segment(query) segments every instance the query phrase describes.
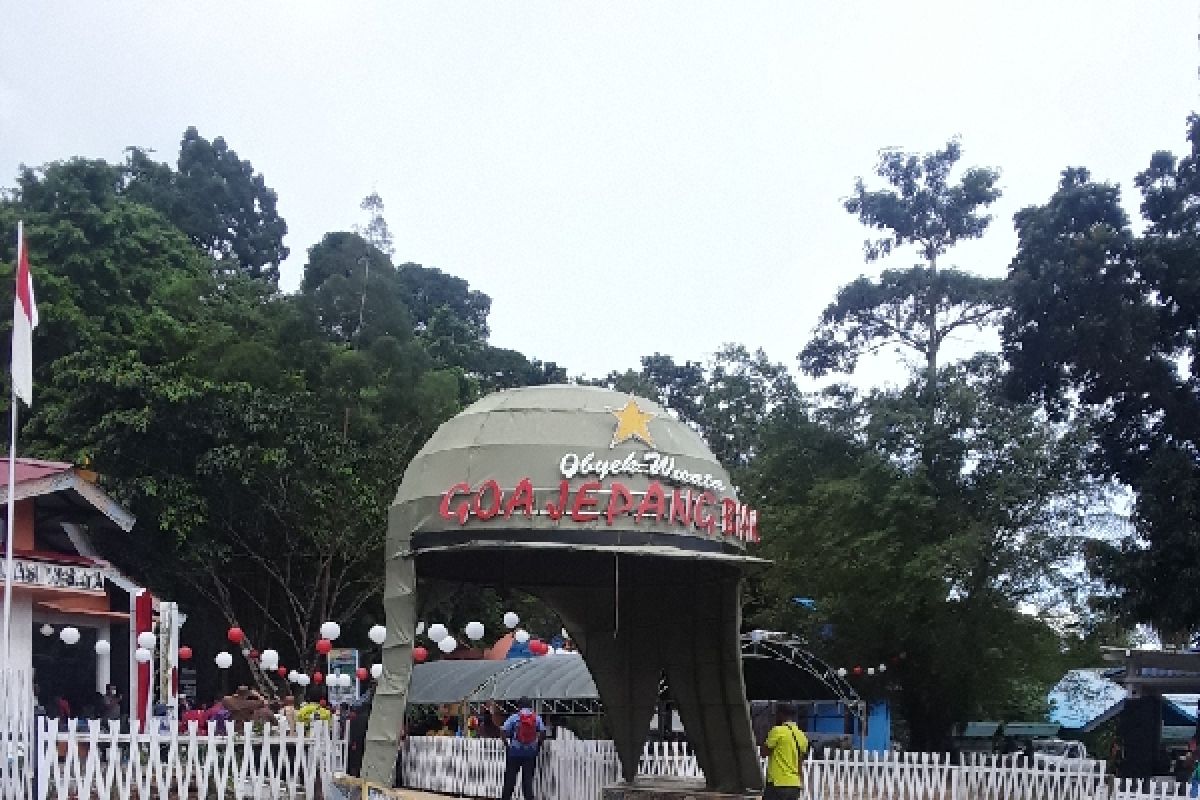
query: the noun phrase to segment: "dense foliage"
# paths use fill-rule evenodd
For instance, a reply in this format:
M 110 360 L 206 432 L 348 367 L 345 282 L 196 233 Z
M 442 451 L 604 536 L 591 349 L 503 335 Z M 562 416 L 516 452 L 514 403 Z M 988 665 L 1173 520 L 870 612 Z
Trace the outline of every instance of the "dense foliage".
M 798 361 L 812 375 L 854 372 L 862 358 L 884 347 L 908 348 L 918 359 L 908 385 L 860 392 L 840 385 L 806 395 L 793 372 L 762 352 L 731 343 L 702 364 L 658 353 L 592 382 L 653 398 L 703 435 L 749 501 L 761 508 L 767 569 L 750 577 L 745 594 L 747 624 L 796 633 L 831 664 L 889 664 L 888 672 L 863 683 L 865 695 L 892 697 L 914 747 L 941 746 L 953 723 L 975 718 L 1029 719 L 1044 713 L 1045 691 L 1066 666 L 1088 663 L 1096 637 L 1142 621 L 1188 637 L 1200 626 L 1200 608 L 1187 591 L 1199 560 L 1195 351 L 1200 295 L 1195 286 L 1200 123 L 1191 121 L 1189 157 L 1156 156 L 1138 180 L 1148 229 L 1136 236 L 1119 205 L 1118 191 L 1073 168 L 1047 205 L 1018 213 L 1019 252 L 1002 281 L 938 265 L 956 243 L 985 234 L 999 174 L 986 168 L 958 169 L 958 142 L 928 155 L 883 152 L 876 169 L 882 189 L 859 180 L 844 208 L 872 230 L 866 260 L 914 247 L 921 264 L 848 281 L 824 313 Z M 79 158 L 24 170 L 0 205 L 0 232 L 25 219 L 42 319 L 35 341 L 36 404 L 23 425 L 24 452 L 90 464 L 140 521 L 129 540 L 104 542 L 112 559 L 205 620 L 194 642 L 236 620 L 253 640 L 282 645 L 289 666 L 310 655 L 319 622 L 337 619 L 355 637 L 379 618 L 386 508 L 405 466 L 437 425 L 489 390 L 568 380 L 564 368 L 489 344 L 490 297 L 447 271 L 393 260 L 397 245 L 375 193 L 362 201 L 365 223 L 352 231 L 331 231 L 308 251 L 299 291 L 283 294 L 277 284 L 287 228 L 266 179 L 224 142 L 187 130 L 174 167 L 133 148 L 121 165 Z M 455 626 L 514 607 L 539 632 L 553 636 L 558 622 L 531 598 L 438 590 L 425 593 L 426 611 Z M 1096 488 L 1114 478 L 1136 495 L 1136 537 L 1098 543 L 1088 520 L 1102 503 Z M 942 345 L 960 328 L 992 326 L 1002 319 L 1006 350 L 947 364 Z M 1092 568 L 1108 583 L 1108 620 L 1069 602 L 1087 593 L 1080 558 L 1089 542 Z M 1031 610 L 1070 611 L 1076 630 L 1052 625 Z M 0 259 L 11 271 L 12 239 L 0 236 Z

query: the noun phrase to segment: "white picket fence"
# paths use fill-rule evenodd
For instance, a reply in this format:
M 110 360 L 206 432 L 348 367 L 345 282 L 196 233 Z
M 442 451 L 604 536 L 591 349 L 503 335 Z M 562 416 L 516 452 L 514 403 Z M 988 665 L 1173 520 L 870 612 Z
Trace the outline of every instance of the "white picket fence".
M 236 733 L 232 724 L 226 734 L 217 733 L 215 722 L 199 732 L 194 724 L 182 735 L 174 725 L 170 731 L 160 732 L 155 724 L 145 733 L 120 733 L 116 726 L 106 731 L 99 720 L 70 721 L 64 730 L 59 730 L 56 720 L 42 718 L 38 729 L 36 775 L 38 800 L 97 797 L 118 800 L 148 800 L 170 796 L 246 800 L 313 798 L 319 785 L 324 787 L 335 773 L 345 771 L 346 741 L 335 738 L 330 724 L 319 722 L 287 731 L 267 726 L 257 733 L 249 723 Z
M 1022 757 L 995 757 L 971 754 L 954 763 L 948 754 L 850 751 L 834 750 L 806 760 L 804 768 L 807 800 L 1165 800 L 1181 796 L 1181 788 L 1174 782 L 1151 784 L 1107 776 L 1103 762 L 1087 759 L 1057 768 L 1027 764 Z M 504 752 L 501 740 L 446 737 L 410 737 L 406 745 L 404 783 L 406 787 L 471 798 L 500 798 L 504 768 Z M 551 741 L 546 742 L 538 764 L 535 793 L 539 800 L 595 800 L 603 787 L 620 781 L 620 762 L 611 741 Z M 703 779 L 703 774 L 686 743 L 654 742 L 646 744 L 639 765 L 639 775 Z
M 0 671 L 0 799 L 5 800 L 25 800 L 32 795 L 32 772 L 30 768 L 33 750 L 30 745 L 34 733 L 32 674 L 26 670 L 6 668 Z

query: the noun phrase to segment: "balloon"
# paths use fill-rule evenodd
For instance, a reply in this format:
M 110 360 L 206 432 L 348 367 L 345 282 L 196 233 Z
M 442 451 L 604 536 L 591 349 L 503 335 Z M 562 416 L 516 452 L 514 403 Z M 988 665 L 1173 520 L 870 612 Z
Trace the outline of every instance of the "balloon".
M 332 641 L 339 638 L 341 631 L 340 625 L 338 623 L 331 621 L 326 621 L 320 627 L 320 633 L 321 637 Z
M 154 649 L 157 642 L 155 634 L 147 631 L 138 634 L 136 642 L 139 648 L 150 650 Z
M 531 652 L 538 656 L 545 655 L 548 651 L 547 645 L 539 639 L 531 639 L 529 643 L 529 648 Z
M 290 674 L 285 666 L 279 666 L 276 671 L 278 675 L 282 678 L 283 677 L 288 677 Z
M 523 644 L 528 642 L 530 639 L 530 634 L 526 630 L 522 629 L 518 629 L 514 635 L 514 639 L 518 642 Z
M 448 654 L 453 653 L 457 648 L 458 644 L 454 637 L 447 636 L 438 641 L 438 647 L 443 653 Z
M 240 644 L 244 638 L 244 633 L 240 627 L 233 626 L 227 632 L 227 639 L 234 644 Z
M 428 627 L 427 634 L 430 640 L 436 643 L 439 643 L 449 635 L 446 626 L 440 623 L 436 623 Z
M 95 642 L 94 649 L 96 654 L 101 655 L 109 654 L 111 650 L 111 645 L 107 640 L 99 639 Z
M 854 675 L 863 675 L 863 668 L 857 664 L 852 671 Z
M 882 663 L 878 665 L 877 670 L 878 672 L 882 673 L 886 671 L 887 667 L 885 663 Z
M 354 684 L 354 676 L 348 673 L 346 673 L 341 675 L 340 684 L 342 688 L 351 688 Z
M 875 673 L 875 668 L 873 667 L 868 667 L 866 671 L 868 675 L 874 675 Z
M 252 649 L 247 653 L 247 657 L 251 660 L 259 660 L 261 654 L 256 650 Z
M 319 671 L 315 671 L 312 675 L 312 681 L 317 684 L 321 684 L 324 680 L 324 675 Z
M 232 655 L 226 651 L 221 651 L 216 655 L 214 660 L 217 667 L 221 669 L 227 669 L 231 667 L 233 662 Z
M 187 646 L 181 646 L 178 651 L 178 658 L 182 661 L 189 661 L 193 656 L 193 652 L 191 648 Z
M 368 637 L 375 645 L 382 645 L 386 639 L 387 633 L 386 627 L 382 625 L 375 625 L 370 628 L 368 632 Z
M 264 669 L 272 669 L 278 666 L 279 656 L 278 651 L 271 649 L 267 649 L 263 651 L 259 657 L 260 663 Z
M 846 668 L 842 667 L 837 670 L 838 676 L 844 678 L 848 674 Z
M 46 623 L 41 626 L 40 631 L 42 635 L 48 637 L 54 635 L 55 629 L 50 624 Z
M 425 632 L 426 626 L 423 621 L 418 621 L 415 630 L 416 635 L 420 635 Z
M 373 678 L 377 680 L 381 679 L 384 673 L 384 669 L 382 664 L 376 663 L 370 669 L 370 673 Z
M 514 629 L 520 622 L 520 617 L 514 612 L 510 611 L 503 614 L 503 623 L 507 629 Z
M 299 674 L 297 677 L 297 681 L 298 685 L 304 687 L 308 686 L 311 682 L 311 678 L 306 674 Z
M 327 655 L 332 649 L 332 643 L 329 639 L 323 638 L 317 641 L 315 649 L 320 655 Z
M 413 649 L 412 654 L 413 661 L 417 663 L 422 663 L 426 661 L 428 657 L 428 652 L 426 648 L 418 646 Z
M 294 670 L 288 672 L 287 678 L 289 683 L 298 684 L 299 673 Z
M 75 645 L 80 639 L 80 634 L 77 628 L 71 627 L 63 627 L 59 633 L 60 638 L 66 645 Z
M 357 681 L 366 681 L 369 675 L 368 669 L 360 666 L 356 671 Z
M 477 641 L 483 637 L 485 632 L 484 624 L 476 621 L 471 621 L 465 627 L 465 632 L 468 638 L 473 641 Z
M 140 663 L 147 663 L 152 659 L 153 655 L 152 650 L 140 647 L 135 650 L 135 660 Z

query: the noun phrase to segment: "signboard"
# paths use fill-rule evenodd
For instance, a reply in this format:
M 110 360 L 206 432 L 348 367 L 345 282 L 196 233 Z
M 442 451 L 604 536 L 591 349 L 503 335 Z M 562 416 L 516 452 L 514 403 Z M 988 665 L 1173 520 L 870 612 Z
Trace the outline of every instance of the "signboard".
M 536 487 L 528 476 L 507 487 L 492 479 L 475 484 L 457 482 L 442 493 L 439 511 L 441 519 L 464 526 L 494 519 L 507 520 L 516 515 L 545 516 L 556 522 L 563 520 L 576 523 L 602 522 L 609 527 L 628 521 L 664 524 L 681 532 L 724 537 L 742 542 L 759 542 L 758 515 L 754 509 L 722 494 L 728 489 L 723 479 L 708 472 L 690 471 L 680 466 L 676 458 L 651 450 L 608 458 L 592 453 L 565 452 L 556 466 L 561 479 L 555 487 Z M 655 415 L 642 411 L 635 401 L 630 399 L 622 409 L 610 411 L 617 421 L 609 449 L 634 439 L 652 449 L 655 445 L 647 424 Z M 650 480 L 643 490 L 634 491 L 629 480 L 608 480 L 625 476 Z M 573 479 L 584 480 L 572 487 Z
M 105 579 L 103 569 L 95 566 L 63 565 L 18 559 L 14 559 L 14 585 L 34 586 L 85 591 L 103 592 Z M 0 570 L 0 585 L 4 582 L 4 574 Z
M 351 648 L 335 648 L 329 652 L 327 664 L 327 675 L 332 675 L 340 673 L 349 675 L 354 679 L 352 685 L 348 688 L 335 687 L 330 684 L 327 689 L 328 701 L 333 708 L 344 702 L 355 704 L 359 698 L 359 688 L 356 673 L 359 663 L 359 654 L 357 649 Z

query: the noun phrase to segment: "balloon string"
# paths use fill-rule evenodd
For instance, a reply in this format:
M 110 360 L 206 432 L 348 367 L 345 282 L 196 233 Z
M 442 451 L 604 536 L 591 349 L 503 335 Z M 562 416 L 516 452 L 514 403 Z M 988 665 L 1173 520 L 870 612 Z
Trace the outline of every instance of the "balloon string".
M 614 605 L 614 639 L 618 638 L 619 628 L 619 555 L 615 554 Z

